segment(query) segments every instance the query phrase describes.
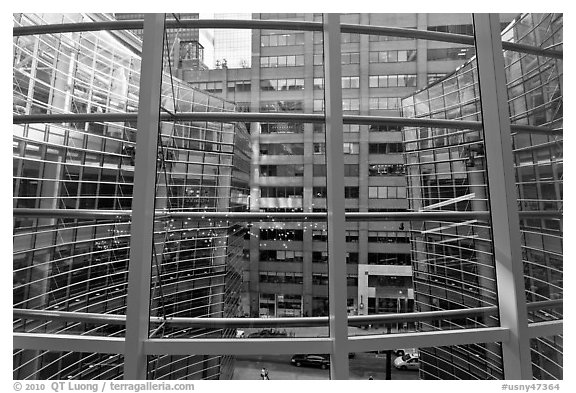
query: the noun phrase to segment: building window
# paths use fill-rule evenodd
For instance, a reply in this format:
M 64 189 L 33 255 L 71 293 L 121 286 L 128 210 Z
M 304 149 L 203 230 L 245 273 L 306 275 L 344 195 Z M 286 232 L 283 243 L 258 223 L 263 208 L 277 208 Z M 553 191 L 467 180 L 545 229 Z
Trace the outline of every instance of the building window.
M 277 32 L 273 34 L 265 34 L 261 35 L 261 47 L 274 46 L 281 46 L 304 45 L 304 33 Z
M 402 164 L 369 164 L 369 176 L 390 176 L 405 175 L 405 166 Z
M 326 198 L 327 196 L 327 188 L 325 187 L 313 187 L 313 197 L 316 198 Z
M 402 62 L 407 62 L 416 61 L 417 57 L 417 50 L 391 50 L 389 51 L 375 51 L 369 53 L 369 62 L 372 63 Z
M 342 88 L 344 89 L 348 89 L 352 88 L 356 89 L 359 88 L 359 77 L 357 76 L 348 76 L 340 78 L 342 79 Z
M 287 56 L 276 56 L 260 57 L 260 67 L 263 68 L 292 67 L 297 66 L 304 66 L 304 55 L 289 55 Z
M 370 186 L 368 190 L 370 199 L 406 199 L 406 187 L 390 187 L 382 186 L 374 187 Z
M 260 108 L 261 112 L 303 112 L 303 105 L 302 101 L 261 101 Z
M 343 98 L 342 101 L 342 110 L 345 111 L 359 111 L 360 102 L 359 99 L 353 98 Z
M 359 238 L 359 231 L 346 231 L 346 242 L 351 242 L 355 243 L 358 242 Z M 347 254 L 349 254 L 348 252 Z M 348 258 L 348 255 L 347 256 Z
M 355 199 L 359 198 L 359 187 L 353 186 L 346 186 L 345 189 L 345 198 L 350 199 Z
M 293 187 L 288 186 L 284 187 L 260 187 L 261 193 L 261 198 L 286 198 L 297 197 L 301 198 L 303 194 L 303 187 Z
M 262 143 L 260 146 L 260 155 L 304 155 L 304 145 L 301 143 L 272 143 L 266 144 Z
M 359 64 L 360 62 L 360 53 L 358 52 L 345 52 L 341 54 L 341 63 L 342 65 L 353 64 Z
M 369 76 L 369 88 L 395 87 L 416 87 L 417 79 L 415 74 L 398 74 L 396 75 L 373 75 Z
M 352 132 L 356 133 L 360 131 L 360 125 L 358 124 L 344 124 L 342 125 L 343 129 L 343 132 L 348 133 Z
M 314 164 L 313 167 L 313 176 L 316 177 L 325 177 L 326 175 L 326 165 L 324 164 Z
M 323 112 L 324 110 L 324 100 L 322 99 L 314 99 L 313 102 L 313 112 Z
M 325 154 L 325 143 L 321 143 L 314 143 L 313 147 L 314 151 L 314 154 Z
M 388 143 L 369 143 L 369 154 L 391 154 L 404 152 L 404 143 L 400 142 L 392 142 Z
M 359 175 L 359 165 L 357 164 L 345 164 L 344 167 L 344 176 L 349 177 L 358 177 Z
M 293 79 L 265 79 L 260 81 L 260 87 L 261 91 L 275 91 L 298 90 L 304 90 L 304 79 L 295 78 Z
M 396 97 L 370 97 L 369 100 L 369 110 L 397 110 L 400 106 L 400 98 Z
M 344 142 L 343 145 L 343 150 L 344 154 L 348 154 L 355 155 L 359 154 L 359 143 Z

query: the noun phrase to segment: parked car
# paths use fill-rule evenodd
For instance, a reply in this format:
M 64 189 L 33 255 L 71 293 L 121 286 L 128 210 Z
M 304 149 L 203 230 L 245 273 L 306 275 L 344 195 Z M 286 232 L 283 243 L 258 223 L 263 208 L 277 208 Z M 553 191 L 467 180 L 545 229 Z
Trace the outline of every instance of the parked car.
M 314 367 L 318 367 L 323 369 L 327 369 L 330 365 L 330 361 L 328 357 L 322 355 L 308 354 L 298 354 L 291 357 L 291 362 L 294 366 L 299 367 L 303 366 Z
M 394 365 L 397 369 L 402 370 L 418 370 L 420 363 L 418 354 L 407 353 L 400 357 L 397 357 L 394 361 Z
M 407 353 L 413 354 L 417 354 L 418 353 L 418 349 L 414 348 L 407 348 L 403 349 L 395 349 L 394 352 L 395 355 L 400 357 L 405 355 Z

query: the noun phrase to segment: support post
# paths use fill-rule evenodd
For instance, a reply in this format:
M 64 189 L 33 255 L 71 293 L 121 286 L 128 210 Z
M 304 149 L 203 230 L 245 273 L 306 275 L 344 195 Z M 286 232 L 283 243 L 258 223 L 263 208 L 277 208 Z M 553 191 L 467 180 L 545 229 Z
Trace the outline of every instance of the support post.
M 332 344 L 331 361 L 331 379 L 342 380 L 347 380 L 349 376 L 347 311 L 347 301 L 345 217 L 344 182 L 343 129 L 342 122 L 341 61 L 340 14 L 327 13 L 323 15 L 325 88 L 326 151 L 327 173 L 327 208 L 329 288 L 329 331 Z
M 510 330 L 510 339 L 502 343 L 504 379 L 531 380 L 532 374 L 524 281 L 523 265 L 521 255 L 521 240 L 516 190 L 516 185 L 505 74 L 500 28 L 499 14 L 474 14 L 474 29 L 485 145 L 489 194 L 498 296 L 500 326 Z
M 158 135 L 163 54 L 164 14 L 146 14 L 144 21 L 142 59 L 137 126 L 136 149 L 131 226 L 130 258 L 128 274 L 128 284 L 124 364 L 124 379 L 133 380 L 145 380 L 147 371 L 147 358 L 144 348 L 144 341 L 149 338 L 150 293 L 151 268 L 153 245 L 154 211 L 155 203 L 155 182 Z

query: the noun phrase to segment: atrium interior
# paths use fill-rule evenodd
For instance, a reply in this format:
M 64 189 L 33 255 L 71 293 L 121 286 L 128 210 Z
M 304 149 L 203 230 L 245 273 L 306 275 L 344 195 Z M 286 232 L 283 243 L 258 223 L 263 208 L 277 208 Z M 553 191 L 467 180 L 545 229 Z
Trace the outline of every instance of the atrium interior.
M 121 14 L 99 13 L 49 14 L 13 13 L 13 378 L 19 380 L 198 380 L 265 379 L 260 370 L 269 369 L 276 379 L 559 380 L 563 377 L 563 15 L 555 13 L 465 14 L 269 13 L 237 14 Z

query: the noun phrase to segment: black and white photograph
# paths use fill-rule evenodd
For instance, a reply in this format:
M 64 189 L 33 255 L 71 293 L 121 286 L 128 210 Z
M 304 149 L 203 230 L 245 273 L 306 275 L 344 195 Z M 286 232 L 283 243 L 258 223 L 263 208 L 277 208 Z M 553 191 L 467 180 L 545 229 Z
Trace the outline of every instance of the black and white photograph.
M 563 14 L 518 4 L 506 10 L 419 12 L 420 6 L 389 13 L 382 4 L 360 11 L 303 7 L 303 13 L 267 13 L 266 2 L 230 8 L 205 3 L 196 13 L 192 3 L 157 6 L 192 13 L 16 12 L 11 14 L 13 35 L 12 193 L 12 391 L 238 391 L 319 391 L 335 385 L 314 385 L 315 381 L 358 381 L 355 389 L 421 389 L 427 381 L 469 381 L 439 391 L 474 389 L 472 381 L 493 381 L 489 390 L 560 391 L 563 387 Z M 131 3 L 121 9 L 139 11 L 144 4 Z

